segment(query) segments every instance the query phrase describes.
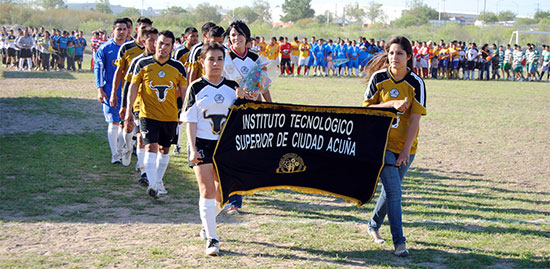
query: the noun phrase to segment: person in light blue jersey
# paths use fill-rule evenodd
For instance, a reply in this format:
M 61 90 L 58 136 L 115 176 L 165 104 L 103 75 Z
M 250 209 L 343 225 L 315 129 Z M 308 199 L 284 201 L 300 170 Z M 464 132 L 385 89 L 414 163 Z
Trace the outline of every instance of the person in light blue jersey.
M 75 61 L 78 65 L 78 71 L 81 72 L 82 70 L 82 66 L 83 54 L 87 45 L 87 41 L 86 40 L 82 35 L 82 31 L 77 31 L 76 34 L 74 43 L 75 45 L 75 54 L 74 59 Z
M 360 49 L 358 48 L 355 40 L 348 42 L 348 47 L 347 54 L 349 59 L 350 59 L 347 65 L 349 71 L 348 72 L 348 76 L 351 76 L 352 72 L 352 69 L 355 70 L 355 76 L 359 75 L 358 69 L 359 65 L 359 53 Z
M 308 65 L 310 66 L 310 69 L 313 69 L 313 73 L 315 74 L 316 67 L 315 66 L 315 54 L 314 56 L 315 50 L 316 45 L 317 47 L 317 42 L 315 36 L 311 37 L 310 48 Z M 309 76 L 309 69 L 308 72 L 307 71 L 306 76 Z
M 121 163 L 123 140 L 123 131 L 120 125 L 121 120 L 119 114 L 120 106 L 120 102 L 117 102 L 117 107 L 111 107 L 109 104 L 109 98 L 111 94 L 114 74 L 116 70 L 117 66 L 115 65 L 120 47 L 126 42 L 127 30 L 127 25 L 125 20 L 121 19 L 116 19 L 113 25 L 113 38 L 102 45 L 99 48 L 94 56 L 95 61 L 94 66 L 94 74 L 98 93 L 97 100 L 102 103 L 105 119 L 108 124 L 108 129 L 107 136 L 112 155 L 111 163 Z M 118 100 L 121 100 L 121 90 L 117 90 Z
M 58 46 L 59 52 L 59 63 L 58 65 L 59 69 L 63 71 L 65 68 L 65 60 L 67 57 L 67 51 L 68 43 L 70 40 L 69 34 L 67 31 L 63 31 L 62 35 L 57 39 Z

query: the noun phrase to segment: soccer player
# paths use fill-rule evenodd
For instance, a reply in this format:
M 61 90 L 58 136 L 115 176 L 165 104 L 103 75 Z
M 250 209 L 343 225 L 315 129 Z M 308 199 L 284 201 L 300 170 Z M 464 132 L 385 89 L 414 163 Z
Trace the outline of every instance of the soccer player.
M 123 131 L 120 125 L 121 120 L 119 112 L 120 108 L 120 102 L 118 102 L 116 107 L 110 106 L 109 101 L 114 83 L 114 75 L 117 67 L 115 63 L 120 47 L 126 42 L 127 30 L 127 23 L 122 19 L 116 19 L 113 24 L 113 28 L 112 32 L 114 37 L 99 47 L 95 55 L 94 68 L 94 73 L 98 94 L 98 101 L 102 104 L 105 120 L 108 124 L 107 136 L 111 152 L 111 164 L 120 163 L 122 156 L 122 148 L 124 144 Z M 120 100 L 120 95 L 121 91 L 114 89 L 118 94 L 117 99 Z M 121 85 L 116 86 L 120 88 Z
M 185 41 L 183 46 L 182 46 L 174 52 L 174 59 L 179 61 L 182 63 L 188 63 L 188 58 L 190 54 L 191 49 L 198 43 L 198 30 L 193 27 L 189 27 L 185 29 L 183 37 Z M 178 123 L 177 133 L 178 135 L 176 139 L 176 145 L 174 149 L 174 154 L 179 154 L 181 151 L 181 147 L 180 143 L 179 134 L 181 134 L 183 125 L 182 123 Z M 178 112 L 181 113 L 181 111 Z
M 91 63 L 91 67 L 92 71 L 94 67 L 94 61 L 95 55 L 97 51 L 101 44 L 101 33 L 99 30 L 92 32 L 91 45 L 92 58 Z
M 201 49 L 204 42 L 208 42 L 211 38 L 209 34 L 212 28 L 216 26 L 216 24 L 211 22 L 206 22 L 201 28 L 203 38 L 203 42 L 200 42 L 199 42 L 194 46 L 192 48 L 186 63 L 184 64 L 188 72 L 188 80 L 190 83 L 202 76 L 204 72 L 200 63 L 200 59 Z M 221 42 L 222 40 L 216 40 Z M 215 32 L 219 32 L 218 30 Z
M 51 70 L 50 69 L 50 56 L 51 52 L 50 39 L 50 33 L 46 30 L 45 33 L 43 37 L 38 39 L 38 42 L 41 60 L 42 66 L 42 70 L 47 71 Z
M 266 57 L 266 52 L 267 42 L 266 44 L 265 39 L 262 35 L 261 37 L 256 37 L 257 43 L 258 41 L 258 46 L 260 46 L 260 51 L 259 55 L 262 56 Z
M 403 235 L 401 202 L 402 198 L 401 184 L 410 166 L 414 159 L 417 147 L 417 140 L 420 118 L 427 113 L 426 106 L 426 94 L 424 81 L 418 75 L 411 71 L 413 63 L 412 58 L 413 54 L 410 41 L 400 36 L 391 39 L 385 47 L 387 54 L 377 58 L 369 68 L 370 79 L 365 94 L 363 105 L 369 107 L 392 107 L 398 111 L 398 117 L 390 130 L 385 157 L 385 165 L 380 175 L 380 179 L 383 186 L 368 226 L 368 233 L 374 239 L 375 243 L 383 243 L 384 241 L 378 232 L 387 214 L 396 255 L 400 257 L 408 256 L 409 252 L 406 247 L 406 239 Z
M 87 45 L 86 39 L 82 37 L 82 31 L 80 31 L 76 33 L 75 42 L 76 46 L 75 47 L 75 60 L 78 65 L 78 71 L 81 72 L 82 68 L 83 54 Z
M 266 58 L 273 61 L 277 59 L 278 59 L 279 49 L 279 45 L 276 39 L 276 37 L 272 37 L 271 40 L 271 41 L 266 47 Z M 279 65 L 279 63 L 276 64 Z
M 2 59 L 2 63 L 6 68 L 7 66 L 7 40 L 8 34 L 5 26 L 2 26 L 1 30 L 0 28 L 0 52 Z
M 116 63 L 117 67 L 114 76 L 112 89 L 119 89 L 122 81 L 122 89 L 129 87 L 130 81 L 124 80 L 124 77 L 127 72 L 133 58 L 143 53 L 145 49 L 143 43 L 143 38 L 140 36 L 143 30 L 151 27 L 153 22 L 148 18 L 144 17 L 140 17 L 137 22 L 136 28 L 137 38 L 123 44 L 118 52 Z M 128 166 L 131 162 L 131 157 L 133 149 L 133 128 L 128 132 L 124 132 L 123 136 L 124 148 L 122 154 L 122 166 Z M 120 108 L 120 113 L 121 119 L 125 118 L 126 108 L 119 105 L 119 99 L 116 97 L 122 94 L 116 90 L 112 90 L 110 97 L 110 106 L 114 108 Z M 127 127 L 125 130 L 129 130 Z
M 127 113 L 131 113 L 134 117 L 134 128 L 130 128 L 130 124 L 125 124 L 124 128 L 126 133 L 134 132 L 136 137 L 137 147 L 136 152 L 137 158 L 136 169 L 140 174 L 139 182 L 143 185 L 148 186 L 148 180 L 144 164 L 145 148 L 142 135 L 139 130 L 139 116 L 141 101 L 140 102 L 141 96 L 138 94 L 133 105 L 128 106 L 128 87 L 124 87 L 122 94 L 122 102 L 121 107 L 125 108 L 124 117 Z M 158 30 L 154 28 L 148 28 L 139 31 L 142 32 L 137 36 L 141 39 L 140 43 L 143 44 L 145 49 L 143 53 L 133 58 L 124 78 L 127 83 L 131 83 L 132 77 L 136 67 L 136 63 L 141 59 L 150 55 L 154 55 L 156 51 L 155 47 L 158 36 Z M 159 189 L 159 194 L 168 194 L 161 181 L 161 185 Z M 127 110 L 128 107 L 132 107 L 132 111 Z M 140 86 L 138 93 L 143 89 Z
M 189 151 L 188 152 L 189 165 L 194 170 L 200 193 L 199 206 L 200 218 L 205 231 L 201 231 L 201 237 L 206 240 L 205 255 L 215 256 L 219 254 L 219 240 L 216 230 L 216 216 L 221 200 L 218 177 L 213 167 L 213 153 L 223 127 L 223 123 L 231 106 L 238 97 L 242 99 L 245 95 L 236 82 L 223 77 L 225 48 L 217 42 L 211 42 L 205 44 L 202 50 L 200 61 L 204 67 L 205 75 L 192 83 L 189 88 L 184 107 L 185 111 L 181 117 L 186 124 Z
M 418 50 L 418 54 L 420 58 L 419 71 L 423 72 L 421 74 L 424 79 L 428 79 L 429 55 L 429 48 L 426 42 L 422 42 L 421 48 Z
M 539 80 L 543 81 L 542 80 L 545 73 L 546 72 L 547 74 L 546 78 L 546 82 L 549 82 L 550 72 L 550 46 L 548 45 L 543 45 L 542 60 L 542 67 L 541 74 L 539 78 Z
M 22 35 L 17 39 L 15 46 L 20 49 L 19 66 L 19 70 L 23 71 L 24 69 L 24 63 L 26 60 L 27 64 L 27 70 L 31 72 L 32 66 L 32 49 L 34 42 L 27 29 L 26 27 Z
M 296 68 L 299 64 L 299 57 L 300 53 L 299 48 L 300 43 L 298 39 L 298 37 L 294 37 L 294 41 L 291 44 L 292 49 L 291 54 L 291 74 L 294 76 L 296 76 L 296 74 L 294 74 L 295 66 Z
M 514 45 L 515 49 L 513 52 L 513 68 L 515 76 L 515 79 L 521 82 L 524 81 L 523 68 L 523 63 L 525 60 L 525 56 L 520 46 L 516 44 Z
M 307 38 L 303 38 L 302 44 L 301 42 L 299 46 L 300 55 L 297 73 L 299 76 L 302 66 L 304 69 L 304 76 L 308 76 L 309 74 L 309 63 L 310 51 L 311 47 L 309 43 L 307 42 Z
M 538 56 L 535 52 L 534 45 L 532 44 L 528 44 L 528 48 L 526 52 L 527 66 L 527 80 L 530 81 L 535 81 L 536 79 L 536 75 L 538 60 Z
M 499 72 L 500 68 L 499 59 L 500 61 L 500 52 L 496 44 L 492 44 L 491 59 L 491 69 L 492 75 L 491 79 L 494 80 L 498 77 L 498 80 L 500 80 L 501 76 Z
M 144 164 L 149 184 L 146 192 L 155 199 L 159 198 L 159 190 L 163 185 L 162 180 L 169 162 L 169 150 L 175 135 L 178 122 L 178 97 L 184 97 L 187 86 L 186 71 L 182 63 L 170 58 L 175 40 L 173 33 L 169 31 L 161 31 L 157 37 L 155 54 L 141 59 L 136 63 L 129 90 L 127 112 L 131 111 L 136 98 L 140 95 L 139 123 L 145 146 Z M 134 120 L 132 113 L 126 113 L 125 118 L 129 129 L 133 128 Z
M 292 45 L 286 41 L 288 40 L 281 36 L 279 39 L 280 44 L 279 47 L 280 59 L 280 64 L 281 76 L 285 76 L 285 70 L 288 75 L 291 75 L 291 59 Z
M 347 55 L 350 60 L 349 59 L 348 66 L 349 72 L 348 76 L 351 76 L 352 70 L 353 68 L 355 71 L 355 76 L 359 76 L 359 70 L 358 72 L 359 62 L 359 52 L 360 50 L 356 43 L 356 39 L 348 43 L 348 48 Z
M 504 73 L 505 71 L 506 76 L 506 80 L 512 80 L 514 79 L 513 76 L 510 76 L 510 71 L 512 66 L 512 62 L 513 52 L 510 44 L 507 44 L 506 46 L 506 50 L 504 51 L 503 68 Z

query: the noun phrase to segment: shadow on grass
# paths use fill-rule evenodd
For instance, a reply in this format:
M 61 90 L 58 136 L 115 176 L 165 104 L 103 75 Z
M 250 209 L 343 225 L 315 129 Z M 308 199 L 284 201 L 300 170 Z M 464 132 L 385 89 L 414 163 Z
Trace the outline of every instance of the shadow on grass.
M 34 71 L 28 72 L 6 71 L 2 71 L 0 75 L 0 77 L 2 77 L 6 79 L 19 79 L 23 78 L 34 79 L 68 79 L 72 80 L 76 79 L 71 73 L 67 72 L 56 72 L 52 71 L 50 72 Z

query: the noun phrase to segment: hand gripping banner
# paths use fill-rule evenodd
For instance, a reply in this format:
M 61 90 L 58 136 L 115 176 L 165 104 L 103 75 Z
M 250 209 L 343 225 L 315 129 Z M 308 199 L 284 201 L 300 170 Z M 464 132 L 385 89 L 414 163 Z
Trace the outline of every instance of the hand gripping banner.
M 387 141 L 392 122 L 396 116 L 395 110 L 352 107 L 311 106 L 255 102 L 243 100 L 238 100 L 232 107 L 217 145 L 213 159 L 220 180 L 223 204 L 227 202 L 229 196 L 234 194 L 249 195 L 261 190 L 288 189 L 304 193 L 327 194 L 333 195 L 355 203 L 359 206 L 370 201 L 375 192 L 379 175 L 383 167 Z

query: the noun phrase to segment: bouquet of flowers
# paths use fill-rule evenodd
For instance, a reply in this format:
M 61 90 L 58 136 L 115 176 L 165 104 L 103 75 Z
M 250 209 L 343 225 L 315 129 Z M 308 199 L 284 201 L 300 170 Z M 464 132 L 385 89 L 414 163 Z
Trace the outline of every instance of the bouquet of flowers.
M 253 96 L 256 97 L 266 91 L 271 85 L 273 81 L 273 78 L 277 77 L 278 70 L 276 66 L 272 61 L 260 59 L 257 61 L 258 65 L 251 69 L 245 78 L 241 82 L 240 84 L 242 88 Z

